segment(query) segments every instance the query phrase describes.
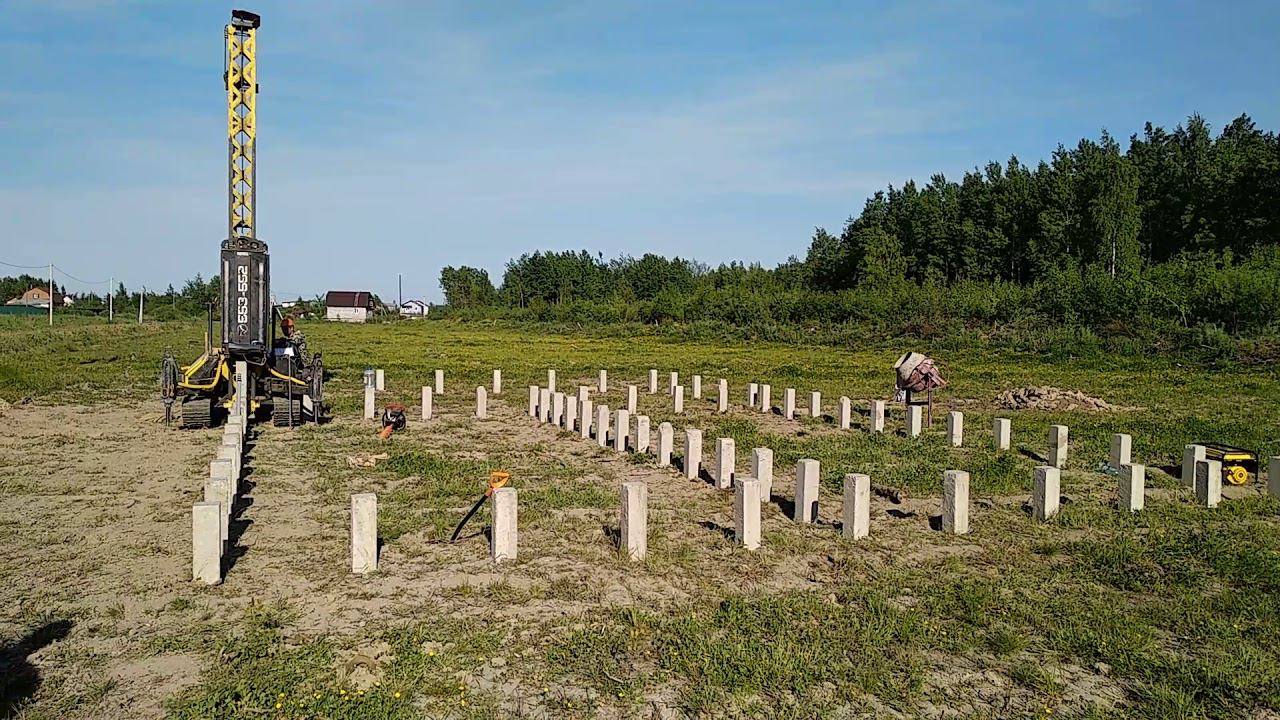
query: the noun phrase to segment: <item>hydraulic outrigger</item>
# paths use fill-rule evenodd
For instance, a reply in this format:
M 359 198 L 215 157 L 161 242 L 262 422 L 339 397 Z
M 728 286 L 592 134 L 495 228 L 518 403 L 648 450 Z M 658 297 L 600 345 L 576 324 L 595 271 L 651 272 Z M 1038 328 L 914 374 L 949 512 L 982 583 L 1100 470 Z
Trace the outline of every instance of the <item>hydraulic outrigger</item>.
M 288 427 L 323 418 L 323 363 L 319 353 L 308 358 L 305 345 L 290 327 L 277 339 L 274 319 L 279 313 L 271 298 L 268 247 L 256 235 L 256 103 L 257 93 L 256 33 L 261 23 L 258 14 L 233 9 L 231 22 L 225 27 L 225 59 L 224 82 L 227 93 L 229 158 L 228 177 L 228 232 L 220 251 L 221 303 L 221 343 L 213 344 L 213 312 L 210 306 L 204 354 L 188 366 L 179 367 L 171 353 L 165 353 L 160 389 L 169 421 L 174 403 L 178 401 L 180 425 L 185 428 L 210 427 L 220 422 L 226 410 L 243 400 L 249 418 L 269 406 L 274 424 Z

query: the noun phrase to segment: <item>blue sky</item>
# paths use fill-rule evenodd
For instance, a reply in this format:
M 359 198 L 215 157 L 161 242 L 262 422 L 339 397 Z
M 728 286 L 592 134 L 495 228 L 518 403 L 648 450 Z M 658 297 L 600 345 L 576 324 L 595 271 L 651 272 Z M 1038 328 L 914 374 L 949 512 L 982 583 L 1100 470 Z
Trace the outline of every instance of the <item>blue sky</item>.
M 1280 3 L 1119 0 L 1019 3 L 978 0 L 894 2 L 377 2 L 265 0 L 244 6 L 264 16 L 259 38 L 259 235 L 271 246 L 276 294 L 309 296 L 330 289 L 371 289 L 394 299 L 397 273 L 404 273 L 405 296 L 439 300 L 438 269 L 448 264 L 484 267 L 498 284 L 506 259 L 532 249 L 586 249 L 609 256 L 655 252 L 715 263 L 733 259 L 773 264 L 804 253 L 815 225 L 836 229 L 878 188 L 941 171 L 951 175 L 1014 153 L 1029 163 L 1104 128 L 1125 139 L 1149 120 L 1170 128 L 1197 111 L 1217 128 L 1244 111 L 1265 128 L 1280 128 Z M 115 276 L 131 286 L 161 287 L 216 270 L 217 244 L 225 234 L 225 102 L 221 82 L 223 29 L 232 3 L 103 0 L 2 0 L 0 9 L 0 216 L 0 262 L 37 265 L 51 261 L 86 281 Z

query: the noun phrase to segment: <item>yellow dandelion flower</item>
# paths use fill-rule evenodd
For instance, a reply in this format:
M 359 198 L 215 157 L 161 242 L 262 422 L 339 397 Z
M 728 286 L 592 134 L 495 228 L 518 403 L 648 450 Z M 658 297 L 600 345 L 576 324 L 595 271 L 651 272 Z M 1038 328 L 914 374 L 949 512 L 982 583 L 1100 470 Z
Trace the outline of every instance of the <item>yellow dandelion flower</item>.
M 277 709 L 281 709 L 282 707 L 282 703 L 278 702 L 275 704 L 275 708 Z
M 402 696 L 400 691 L 396 691 L 392 694 L 394 698 L 398 699 Z
M 461 698 L 460 703 L 461 706 L 465 706 L 467 703 L 468 702 L 464 699 L 462 699 Z

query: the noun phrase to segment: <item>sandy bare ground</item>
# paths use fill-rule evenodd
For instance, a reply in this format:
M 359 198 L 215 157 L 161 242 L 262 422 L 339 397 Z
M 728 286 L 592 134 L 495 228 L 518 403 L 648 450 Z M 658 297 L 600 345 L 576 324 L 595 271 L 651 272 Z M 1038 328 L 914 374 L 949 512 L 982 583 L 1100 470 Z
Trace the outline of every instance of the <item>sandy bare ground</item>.
M 899 505 L 877 498 L 873 507 L 874 532 L 850 568 L 836 530 L 841 499 L 824 496 L 818 526 L 798 526 L 786 517 L 794 475 L 791 468 L 775 467 L 775 502 L 764 510 L 765 549 L 752 555 L 735 550 L 730 539 L 733 525 L 732 494 L 649 465 L 638 465 L 597 445 L 537 424 L 525 415 L 523 392 L 510 392 L 492 403 L 488 421 L 470 419 L 470 398 L 447 396 L 437 399 L 437 420 L 417 422 L 390 442 L 482 459 L 498 453 L 522 458 L 518 487 L 539 487 L 538 466 L 568 465 L 581 481 L 598 484 L 615 498 L 622 481 L 641 480 L 650 485 L 650 562 L 637 565 L 619 557 L 611 533 L 617 526 L 617 507 L 565 508 L 522 520 L 519 563 L 498 568 L 489 562 L 486 539 L 477 533 L 456 546 L 442 543 L 425 531 L 405 534 L 383 547 L 380 572 L 364 578 L 349 574 L 347 495 L 352 492 L 386 492 L 396 483 L 430 481 L 422 478 L 389 478 L 385 472 L 345 468 L 348 454 L 378 448 L 370 425 L 349 419 L 302 431 L 262 427 L 250 447 L 245 497 L 233 533 L 237 546 L 223 585 L 203 588 L 190 582 L 190 506 L 198 499 L 219 432 L 179 432 L 158 422 L 158 403 L 124 407 L 12 406 L 0 414 L 0 584 L 0 640 L 9 646 L 34 626 L 69 621 L 66 636 L 30 650 L 27 660 L 41 679 L 21 717 L 162 717 L 165 698 L 196 682 L 215 658 L 200 649 L 204 632 L 239 621 L 249 604 L 283 598 L 298 612 L 297 631 L 359 639 L 369 623 L 434 614 L 481 615 L 524 631 L 612 606 L 664 607 L 691 601 L 712 601 L 732 592 L 820 588 L 837 573 L 869 573 L 881 566 L 963 556 L 969 565 L 997 567 L 999 558 L 984 544 L 946 539 L 929 526 L 940 505 L 937 497 L 912 498 Z M 918 708 L 923 715 L 942 714 L 939 697 L 974 698 L 975 688 L 1016 708 L 1023 689 L 978 667 L 948 667 L 931 678 L 932 701 Z M 453 590 L 496 583 L 522 588 L 570 586 L 580 592 L 544 593 L 518 605 L 484 606 Z M 1121 696 L 1116 689 L 1089 675 L 1089 702 Z M 974 508 L 974 518 L 1020 505 L 1026 497 L 994 498 L 995 509 Z M 738 409 L 737 413 L 779 430 L 785 420 Z M 497 688 L 514 681 L 499 672 L 473 681 Z M 749 469 L 750 448 L 738 448 L 738 471 Z M 706 438 L 704 463 L 712 462 L 715 439 Z M 340 475 L 337 489 L 324 483 Z

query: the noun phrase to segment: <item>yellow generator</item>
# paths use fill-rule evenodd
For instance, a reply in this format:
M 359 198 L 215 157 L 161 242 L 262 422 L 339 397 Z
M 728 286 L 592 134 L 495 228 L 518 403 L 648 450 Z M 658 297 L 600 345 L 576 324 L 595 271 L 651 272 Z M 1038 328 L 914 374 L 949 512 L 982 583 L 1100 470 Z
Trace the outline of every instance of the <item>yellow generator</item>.
M 1218 443 L 1197 443 L 1205 447 L 1205 459 L 1219 461 L 1222 468 L 1222 483 L 1233 485 L 1244 485 L 1248 483 L 1251 474 L 1256 477 L 1258 472 L 1258 457 L 1256 453 L 1240 448 Z

